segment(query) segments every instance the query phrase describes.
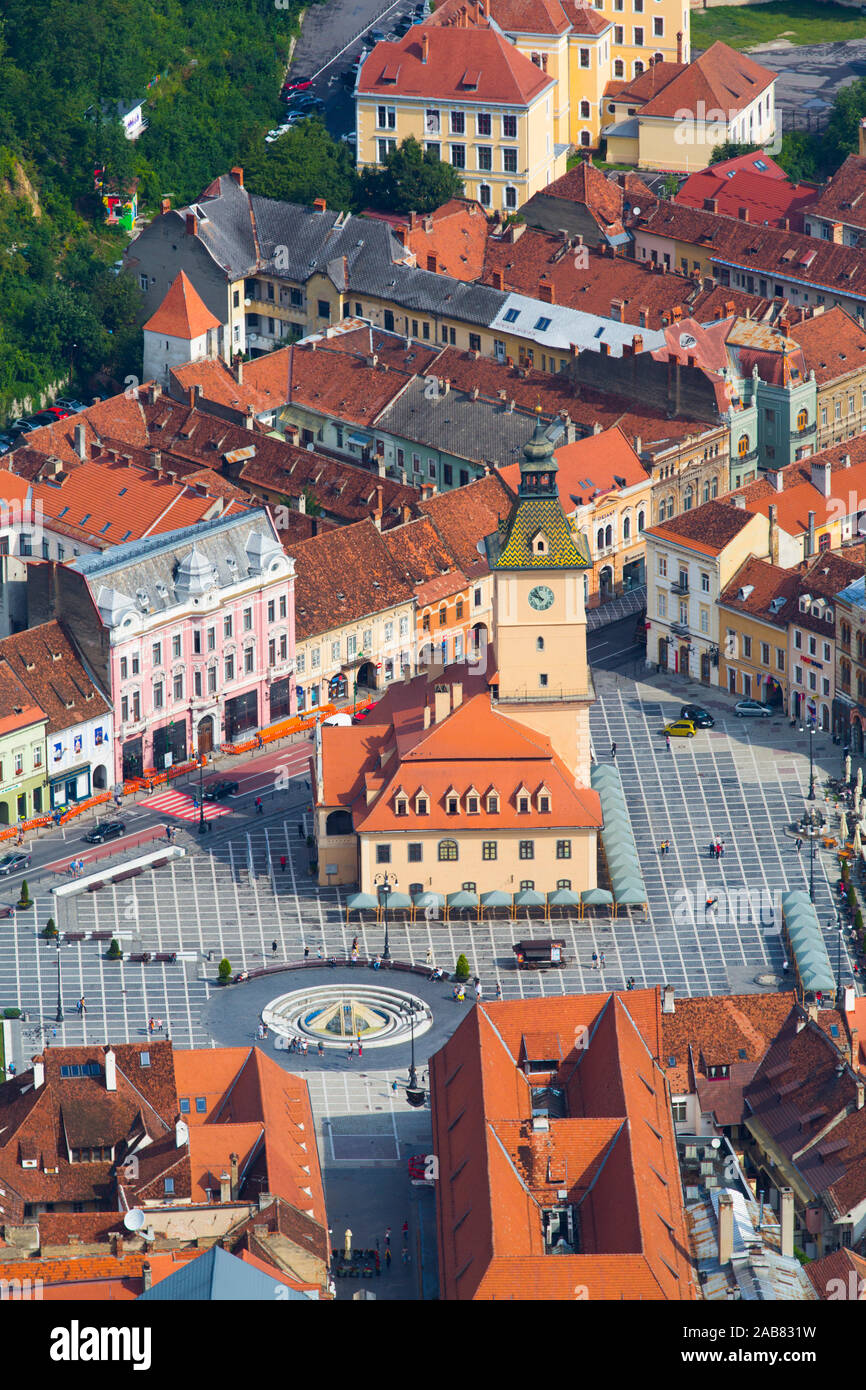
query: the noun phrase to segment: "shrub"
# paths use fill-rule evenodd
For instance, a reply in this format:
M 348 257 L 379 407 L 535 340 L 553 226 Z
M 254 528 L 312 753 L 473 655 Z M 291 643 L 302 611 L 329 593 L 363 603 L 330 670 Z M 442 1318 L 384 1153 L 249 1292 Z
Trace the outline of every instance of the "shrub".
M 465 955 L 461 953 L 457 960 L 455 972 L 455 978 L 458 980 L 464 980 L 468 979 L 470 973 L 468 961 Z
M 230 980 L 232 973 L 232 968 L 228 958 L 224 958 L 219 962 L 218 973 L 219 982 L 226 983 Z
M 848 897 L 848 903 L 851 909 L 857 908 L 857 900 L 856 891 L 853 885 L 849 885 L 847 899 Z
M 53 917 L 49 918 L 43 933 L 43 937 L 50 939 L 53 939 L 57 937 L 58 933 L 55 921 Z
M 112 938 L 107 954 L 107 959 L 117 960 L 122 959 L 123 953 L 117 938 Z
M 21 1017 L 21 1010 L 17 1006 L 3 1009 L 3 1015 L 4 1019 L 17 1019 Z
M 855 914 L 855 926 L 858 932 L 862 934 L 864 922 L 862 910 L 858 908 Z
M 847 862 L 842 861 L 840 877 L 843 883 L 847 883 L 850 876 L 849 868 Z
M 20 897 L 17 906 L 20 908 L 26 908 L 32 905 L 32 900 L 30 896 L 27 881 L 22 879 Z

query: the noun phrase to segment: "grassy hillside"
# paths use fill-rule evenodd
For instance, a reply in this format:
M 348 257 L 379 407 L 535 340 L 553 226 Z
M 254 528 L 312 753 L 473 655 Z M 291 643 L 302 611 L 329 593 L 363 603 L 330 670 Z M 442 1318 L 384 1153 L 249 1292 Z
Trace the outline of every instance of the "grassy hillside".
M 866 37 L 866 17 L 855 8 L 809 0 L 775 0 L 774 3 L 750 6 L 724 6 L 691 12 L 691 40 L 693 48 L 703 50 L 719 39 L 738 50 L 781 39 L 800 45 L 824 43 Z

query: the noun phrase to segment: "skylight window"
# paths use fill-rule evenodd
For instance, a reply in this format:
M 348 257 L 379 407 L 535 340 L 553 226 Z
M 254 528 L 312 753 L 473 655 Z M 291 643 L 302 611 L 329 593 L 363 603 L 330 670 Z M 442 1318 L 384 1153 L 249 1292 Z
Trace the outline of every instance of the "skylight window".
M 550 327 L 551 319 L 547 317 L 541 316 L 535 323 L 535 329 L 541 331 L 545 331 Z
M 513 323 L 517 321 L 519 317 L 519 310 L 513 308 L 506 310 L 504 317 L 504 322 Z
M 58 519 L 63 518 L 69 510 L 69 506 L 64 506 L 58 514 Z
M 106 534 L 110 527 L 112 523 L 107 521 L 101 529 L 100 534 Z
M 83 525 L 88 522 L 92 514 L 88 513 L 82 519 L 80 524 Z

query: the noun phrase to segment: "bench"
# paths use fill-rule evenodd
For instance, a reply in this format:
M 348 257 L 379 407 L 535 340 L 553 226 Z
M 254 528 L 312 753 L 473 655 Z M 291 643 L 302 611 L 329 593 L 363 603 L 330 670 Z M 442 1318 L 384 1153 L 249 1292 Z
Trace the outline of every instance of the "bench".
M 149 963 L 152 959 L 152 954 L 149 952 L 145 952 L 139 953 L 130 954 L 128 958 L 131 962 L 144 963 Z
M 164 952 L 162 953 L 157 953 L 154 958 L 158 962 L 176 963 L 177 957 L 176 952 Z
M 63 939 L 67 942 L 76 942 L 85 940 L 86 936 L 86 932 L 65 932 L 63 935 Z
M 91 932 L 91 939 L 95 941 L 109 941 L 113 939 L 114 933 L 109 930 L 99 930 Z M 72 939 L 70 934 L 68 934 L 68 939 Z

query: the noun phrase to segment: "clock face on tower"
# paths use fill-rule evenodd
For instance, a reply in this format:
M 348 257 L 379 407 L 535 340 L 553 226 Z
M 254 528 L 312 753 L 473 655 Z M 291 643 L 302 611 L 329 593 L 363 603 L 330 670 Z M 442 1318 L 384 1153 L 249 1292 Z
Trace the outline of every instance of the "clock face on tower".
M 532 588 L 528 595 L 528 600 L 531 607 L 536 610 L 543 611 L 551 607 L 554 601 L 554 594 L 552 590 L 545 585 L 539 585 Z

